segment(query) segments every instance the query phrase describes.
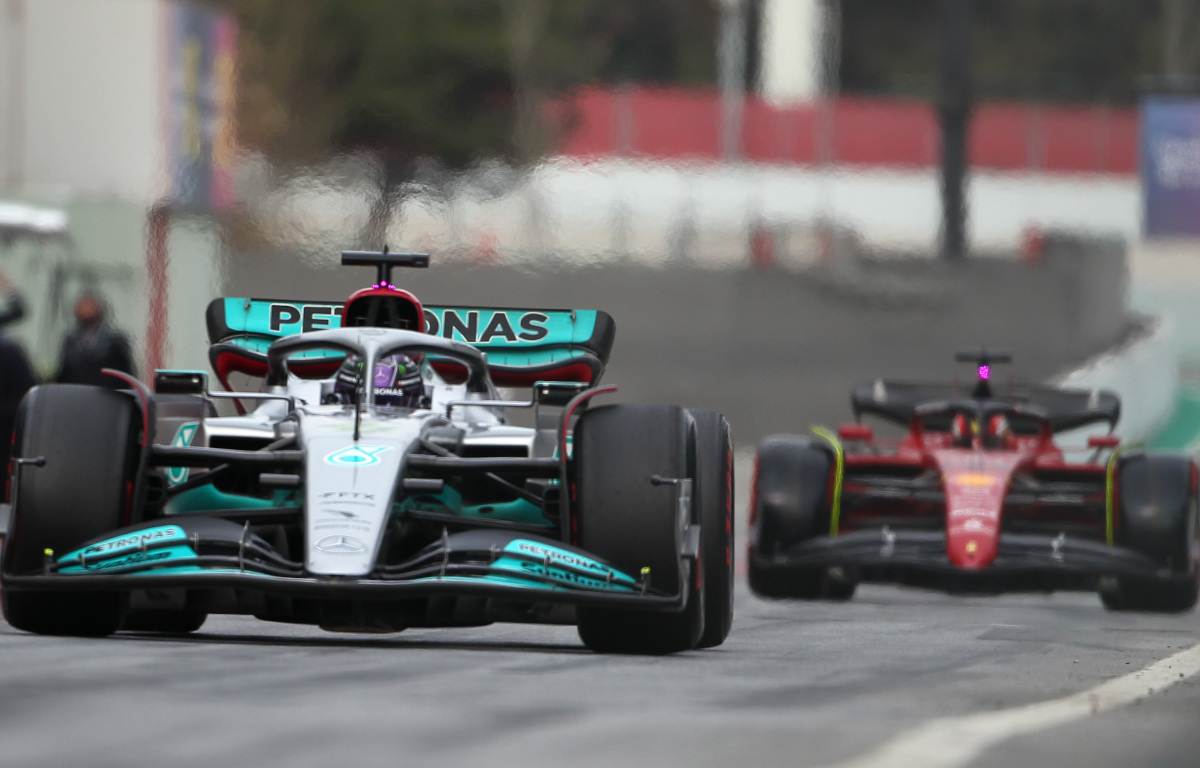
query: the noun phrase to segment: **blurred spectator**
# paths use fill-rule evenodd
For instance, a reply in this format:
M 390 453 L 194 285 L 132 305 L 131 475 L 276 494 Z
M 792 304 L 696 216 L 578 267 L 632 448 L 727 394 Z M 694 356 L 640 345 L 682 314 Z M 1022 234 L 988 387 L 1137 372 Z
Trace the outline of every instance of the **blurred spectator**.
M 126 386 L 116 378 L 103 375 L 101 370 L 108 368 L 136 375 L 128 341 L 124 334 L 108 325 L 106 307 L 102 299 L 95 294 L 88 292 L 80 296 L 75 305 L 76 329 L 64 339 L 56 382 L 103 386 L 115 389 Z
M 3 271 L 0 271 L 0 291 L 3 295 L 5 300 L 4 306 L 0 313 L 0 328 L 23 318 L 25 312 L 25 306 L 22 296 Z
M 2 331 L 3 327 L 23 317 L 25 308 L 20 294 L 4 273 L 0 271 L 0 291 L 6 296 L 6 305 L 0 313 L 0 471 L 5 471 L 10 455 L 12 435 L 18 407 L 23 396 L 36 382 L 26 355 L 19 343 Z
M 25 353 L 20 344 L 6 335 L 0 332 L 0 437 L 0 471 L 4 471 L 8 463 L 17 410 L 25 393 L 37 383 Z

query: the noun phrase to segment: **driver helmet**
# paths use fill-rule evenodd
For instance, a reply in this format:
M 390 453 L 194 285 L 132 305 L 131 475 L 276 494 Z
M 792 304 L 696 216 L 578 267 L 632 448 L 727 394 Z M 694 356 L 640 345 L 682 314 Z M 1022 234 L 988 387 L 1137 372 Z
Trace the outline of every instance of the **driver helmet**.
M 425 391 L 422 376 L 422 356 L 399 353 L 381 359 L 376 363 L 372 377 L 376 405 L 385 407 L 414 408 L 422 407 L 425 396 Z M 364 365 L 363 361 L 356 356 L 351 356 L 343 363 L 336 376 L 334 391 L 345 401 L 353 395 Z
M 994 414 L 989 418 L 986 436 L 988 445 L 992 447 L 1006 447 L 1010 444 L 1013 437 L 1013 432 L 1006 415 L 1002 414 Z
M 968 447 L 973 444 L 974 431 L 972 422 L 962 413 L 958 413 L 953 416 L 951 427 L 952 443 L 957 446 Z

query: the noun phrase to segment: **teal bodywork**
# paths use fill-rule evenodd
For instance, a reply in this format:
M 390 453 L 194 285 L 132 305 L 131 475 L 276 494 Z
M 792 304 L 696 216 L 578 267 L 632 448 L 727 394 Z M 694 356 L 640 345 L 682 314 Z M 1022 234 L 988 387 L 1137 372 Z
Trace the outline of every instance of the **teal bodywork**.
M 142 530 L 135 533 L 109 538 L 76 550 L 58 558 L 58 563 L 79 562 L 60 569 L 60 573 L 86 573 L 131 571 L 144 569 L 167 561 L 194 559 L 197 553 L 187 543 L 187 536 L 181 527 L 173 525 L 164 525 Z
M 513 539 L 496 553 L 491 565 L 492 572 L 477 576 L 432 576 L 416 579 L 409 583 L 444 581 L 465 583 L 481 581 L 536 590 L 582 590 L 632 593 L 640 588 L 639 582 L 631 576 L 589 557 L 545 543 L 524 539 Z M 163 525 L 100 541 L 57 558 L 60 574 L 121 574 L 125 575 L 220 574 L 251 575 L 269 579 L 282 578 L 268 574 L 222 567 L 205 567 L 195 562 L 198 556 L 181 526 Z M 530 576 L 551 581 L 530 580 Z
M 198 429 L 199 421 L 190 421 L 181 424 L 170 445 L 174 447 L 186 447 L 190 446 Z M 172 486 L 180 484 L 186 481 L 190 473 L 190 467 L 167 467 L 165 471 L 167 482 Z
M 394 512 L 400 516 L 410 510 L 455 514 L 470 518 L 481 518 L 502 520 L 537 525 L 544 525 L 548 528 L 554 527 L 555 523 L 545 517 L 542 510 L 538 505 L 520 498 L 507 502 L 476 505 L 464 505 L 460 494 L 453 487 L 447 486 L 440 494 L 422 494 L 409 497 L 396 505 Z
M 540 366 L 569 360 L 578 355 L 577 347 L 591 339 L 596 327 L 597 314 L 596 310 L 534 310 L 464 307 L 427 307 L 425 313 L 427 332 L 471 344 L 488 353 L 489 364 L 510 367 Z M 342 304 L 327 302 L 278 301 L 229 297 L 224 299 L 224 321 L 233 335 L 223 341 L 264 356 L 271 343 L 278 339 L 307 331 L 339 327 Z M 316 350 L 298 356 L 312 358 L 340 358 L 342 354 L 334 351 Z
M 225 493 L 210 485 L 203 485 L 182 492 L 172 497 L 166 504 L 165 511 L 166 515 L 183 514 L 201 514 L 218 509 L 261 509 L 285 506 L 299 506 L 294 490 L 280 490 L 275 492 L 274 498 L 268 499 Z
M 511 542 L 502 549 L 500 557 L 491 564 L 494 569 L 526 573 L 547 577 L 562 583 L 562 586 L 546 584 L 532 583 L 517 576 L 510 577 L 494 574 L 484 577 L 489 581 L 527 587 L 545 589 L 581 588 L 623 592 L 632 592 L 639 584 L 631 577 L 599 562 L 549 545 L 519 539 Z M 595 572 L 595 579 L 554 567 L 556 562 L 569 564 L 575 567 Z M 542 557 L 542 563 L 532 562 L 524 558 L 532 555 Z M 472 580 L 468 577 L 454 577 L 465 580 Z M 518 558 L 511 555 L 523 555 Z

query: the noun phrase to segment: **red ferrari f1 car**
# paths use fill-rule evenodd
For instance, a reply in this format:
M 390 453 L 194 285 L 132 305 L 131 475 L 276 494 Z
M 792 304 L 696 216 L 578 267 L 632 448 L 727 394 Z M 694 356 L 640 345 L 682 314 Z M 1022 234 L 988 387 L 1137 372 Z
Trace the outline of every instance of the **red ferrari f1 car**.
M 777 435 L 763 440 L 757 452 L 750 514 L 749 579 L 752 590 L 766 597 L 849 600 L 860 581 L 892 582 L 956 592 L 993 593 L 1012 591 L 1096 590 L 1109 610 L 1182 611 L 1195 607 L 1200 586 L 1200 526 L 1197 517 L 1197 465 L 1186 455 L 1143 451 L 1112 434 L 1120 413 L 1120 401 L 1112 392 L 1017 386 L 993 391 L 992 366 L 1012 361 L 1007 353 L 959 352 L 958 360 L 976 364 L 978 373 L 971 392 L 948 385 L 874 381 L 857 385 L 851 396 L 856 422 L 842 426 L 836 434 L 816 427 L 811 436 Z M 1055 441 L 1059 433 L 1107 423 L 1108 433 L 1090 435 L 1084 448 L 1070 449 Z M 872 416 L 907 428 L 902 438 L 888 441 L 876 438 L 862 416 Z

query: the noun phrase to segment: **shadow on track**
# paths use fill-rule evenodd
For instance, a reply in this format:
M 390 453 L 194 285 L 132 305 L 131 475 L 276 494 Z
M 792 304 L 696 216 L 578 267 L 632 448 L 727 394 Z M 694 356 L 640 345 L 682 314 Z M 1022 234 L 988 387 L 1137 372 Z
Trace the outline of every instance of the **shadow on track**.
M 597 655 L 580 645 L 548 644 L 520 642 L 456 641 L 445 641 L 403 638 L 360 638 L 351 636 L 323 638 L 303 637 L 211 634 L 200 632 L 184 635 L 127 632 L 116 634 L 104 639 L 111 641 L 131 641 L 206 645 L 281 646 L 296 648 L 325 648 L 459 650 L 459 651 L 558 654 L 581 656 L 593 656 Z

